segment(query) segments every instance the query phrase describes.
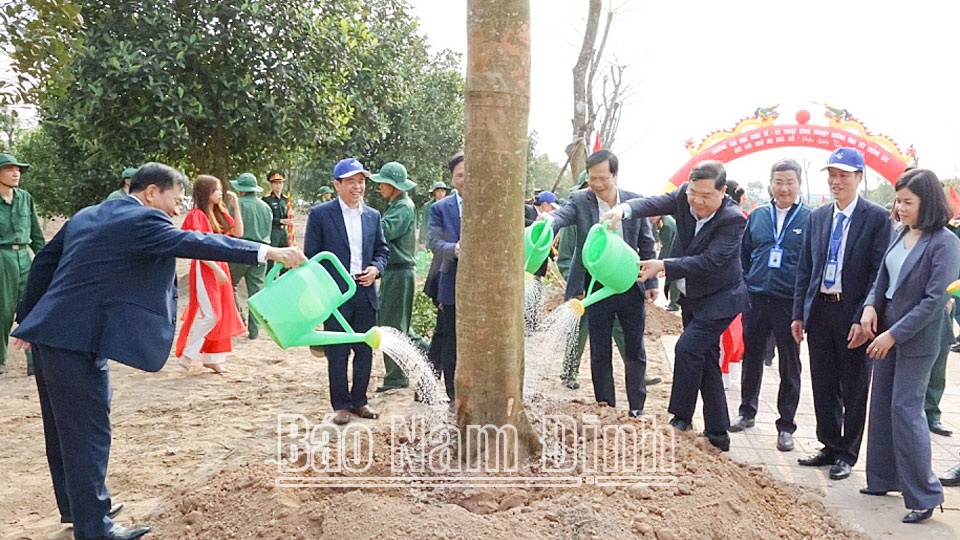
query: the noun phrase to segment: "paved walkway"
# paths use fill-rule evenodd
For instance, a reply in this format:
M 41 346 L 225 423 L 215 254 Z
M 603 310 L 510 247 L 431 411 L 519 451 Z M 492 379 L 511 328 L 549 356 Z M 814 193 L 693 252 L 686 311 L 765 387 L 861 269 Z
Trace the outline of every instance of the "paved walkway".
M 774 423 L 777 418 L 776 405 L 779 376 L 775 357 L 772 365 L 764 368 L 756 426 L 740 433 L 731 433 L 731 458 L 745 463 L 761 464 L 776 478 L 814 488 L 822 488 L 826 495 L 824 504 L 854 528 L 878 539 L 960 539 L 960 488 L 945 488 L 944 514 L 936 510 L 932 519 L 921 525 L 907 525 L 899 522 L 907 512 L 900 496 L 875 497 L 859 494 L 858 490 L 866 485 L 865 462 L 867 438 L 863 442 L 859 460 L 848 480 L 830 481 L 827 468 L 800 467 L 796 459 L 821 448 L 815 434 L 816 423 L 814 413 L 806 341 L 801 353 L 803 367 L 801 396 L 796 419 L 795 451 L 782 453 L 776 449 L 777 430 Z M 932 434 L 932 463 L 934 471 L 939 474 L 960 462 L 960 354 L 950 353 L 947 369 L 947 386 L 941 405 L 943 424 L 957 432 L 953 437 L 944 437 Z M 731 420 L 736 416 L 740 401 L 740 386 L 737 378 L 726 393 Z M 669 361 L 664 371 L 672 374 L 676 336 L 664 336 L 661 341 Z M 694 428 L 702 430 L 703 422 L 699 406 Z

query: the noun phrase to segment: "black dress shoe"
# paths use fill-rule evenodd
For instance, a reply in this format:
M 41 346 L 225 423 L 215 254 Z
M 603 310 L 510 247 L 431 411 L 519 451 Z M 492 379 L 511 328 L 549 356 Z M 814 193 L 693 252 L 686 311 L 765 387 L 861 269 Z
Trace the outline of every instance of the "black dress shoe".
M 919 523 L 928 519 L 932 516 L 934 508 L 932 508 L 925 510 L 921 511 L 913 510 L 906 515 L 902 520 L 903 523 L 913 524 L 914 523 Z
M 660 377 L 652 376 L 646 376 L 644 381 L 645 385 L 646 386 L 650 386 L 658 384 L 662 382 L 662 380 Z
M 108 533 L 108 534 L 100 540 L 134 540 L 141 537 L 151 531 L 150 527 L 128 528 L 121 525 L 115 524 Z
M 692 429 L 691 423 L 685 420 L 681 419 L 677 417 L 673 417 L 669 422 L 669 424 L 679 431 L 688 431 Z
M 376 388 L 375 392 L 380 393 L 395 389 L 404 388 L 409 388 L 409 382 L 406 383 L 394 383 L 384 384 Z
M 941 421 L 934 421 L 929 424 L 929 430 L 933 433 L 939 435 L 948 437 L 952 435 L 953 432 L 942 425 Z
M 821 466 L 833 464 L 835 460 L 831 454 L 825 449 L 823 449 L 815 454 L 798 459 L 798 464 L 805 466 Z
M 960 353 L 960 343 L 955 343 L 950 346 L 950 350 L 953 352 L 957 352 Z
M 712 434 L 708 433 L 704 433 L 709 442 L 715 447 L 724 452 L 729 451 L 730 447 L 730 441 L 729 437 L 727 433 Z
M 107 517 L 111 518 L 111 519 L 115 517 L 121 512 L 124 507 L 123 503 L 117 503 L 112 505 L 107 514 Z M 61 523 L 73 523 L 72 518 L 65 517 L 61 517 Z
M 755 427 L 755 419 L 751 418 L 745 418 L 741 415 L 736 417 L 731 424 L 728 430 L 732 432 L 738 432 L 742 431 L 747 428 Z
M 943 487 L 953 487 L 960 486 L 960 464 L 950 469 L 939 478 L 939 479 Z
M 872 490 L 868 487 L 859 489 L 859 493 L 866 495 L 875 496 L 885 496 L 891 491 L 896 492 L 899 490 Z
M 852 469 L 851 465 L 843 461 L 838 459 L 830 469 L 829 474 L 830 479 L 836 480 L 840 480 L 848 478 Z

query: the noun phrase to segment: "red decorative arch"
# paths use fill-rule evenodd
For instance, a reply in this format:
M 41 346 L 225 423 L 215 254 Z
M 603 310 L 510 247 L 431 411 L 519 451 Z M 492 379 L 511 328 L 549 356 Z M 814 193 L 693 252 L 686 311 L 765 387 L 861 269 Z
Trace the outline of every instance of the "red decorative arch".
M 810 116 L 807 111 L 799 111 L 796 116 L 799 123 L 790 125 L 773 125 L 773 121 L 777 116 L 773 107 L 766 109 L 757 109 L 762 113 L 755 113 L 755 117 L 744 119 L 732 130 L 713 134 L 707 137 L 698 149 L 694 149 L 691 140 L 686 145 L 694 156 L 670 178 L 664 190 L 673 190 L 688 180 L 691 169 L 698 163 L 705 160 L 716 160 L 728 162 L 759 151 L 787 147 L 806 147 L 823 149 L 830 152 L 840 147 L 851 147 L 860 150 L 864 155 L 866 164 L 892 183 L 904 172 L 911 157 L 916 158 L 912 146 L 905 156 L 889 138 L 872 134 L 844 110 L 841 116 L 837 116 L 834 108 L 828 107 L 829 126 L 811 125 L 806 123 Z M 847 130 L 849 127 L 860 131 L 862 135 Z M 751 126 L 758 126 L 754 129 L 743 130 Z

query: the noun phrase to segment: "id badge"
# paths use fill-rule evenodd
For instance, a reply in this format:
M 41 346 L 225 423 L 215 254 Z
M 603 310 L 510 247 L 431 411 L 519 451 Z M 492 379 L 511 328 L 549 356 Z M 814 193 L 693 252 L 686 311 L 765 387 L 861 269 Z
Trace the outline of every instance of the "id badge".
M 825 267 L 824 272 L 824 281 L 836 282 L 836 278 L 838 262 L 828 262 Z
M 768 264 L 769 268 L 779 269 L 782 263 L 783 251 L 781 248 L 771 248 L 769 255 Z

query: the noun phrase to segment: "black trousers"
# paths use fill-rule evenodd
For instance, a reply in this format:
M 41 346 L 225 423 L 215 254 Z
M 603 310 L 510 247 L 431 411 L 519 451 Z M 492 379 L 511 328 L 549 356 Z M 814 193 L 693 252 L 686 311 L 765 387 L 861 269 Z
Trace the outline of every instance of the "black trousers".
M 455 397 L 454 382 L 457 359 L 456 324 L 456 314 L 455 305 L 442 305 L 438 305 L 436 326 L 430 345 L 428 357 L 438 378 L 443 380 L 446 392 L 452 403 Z
M 852 322 L 852 316 L 844 311 L 841 303 L 827 303 L 819 297 L 814 302 L 809 316 L 807 332 L 814 405 L 817 422 L 817 436 L 827 452 L 851 465 L 857 461 L 864 430 L 868 393 L 873 361 L 865 354 L 866 344 L 853 350 L 847 348 L 847 338 Z
M 328 361 L 328 373 L 331 401 L 334 410 L 351 410 L 367 404 L 367 392 L 372 366 L 372 350 L 370 346 L 362 343 L 329 345 L 324 346 L 324 351 Z M 356 295 L 338 308 L 340 312 L 356 333 L 364 333 L 377 323 L 377 311 L 371 305 L 366 295 Z M 324 330 L 341 332 L 345 329 L 332 317 L 324 323 Z M 353 350 L 352 386 L 349 385 L 347 375 L 349 356 Z
M 725 433 L 729 427 L 729 418 L 719 362 L 720 354 L 719 344 L 721 335 L 735 317 L 729 317 L 718 319 L 708 319 L 698 318 L 694 312 L 684 307 L 681 312 L 684 330 L 675 347 L 675 357 L 674 374 L 668 411 L 680 419 L 691 422 L 695 410 L 698 391 L 703 399 L 703 412 L 706 433 L 719 435 Z
M 779 417 L 776 423 L 778 431 L 792 433 L 797 429 L 794 420 L 799 400 L 801 383 L 801 367 L 799 355 L 799 347 L 791 335 L 790 327 L 792 320 L 792 299 L 782 298 L 759 294 L 751 294 L 750 298 L 752 309 L 744 314 L 744 329 L 743 333 L 745 350 L 742 362 L 740 415 L 750 420 L 756 416 L 764 366 L 768 337 L 772 330 L 779 354 L 780 383 L 777 402 Z
M 631 289 L 587 307 L 591 358 L 592 381 L 597 402 L 605 402 L 612 407 L 616 405 L 616 396 L 612 366 L 612 332 L 615 317 L 619 322 L 623 330 L 625 348 L 623 357 L 628 403 L 630 411 L 643 410 L 646 396 L 645 380 L 646 360 L 643 340 L 645 313 L 644 293 L 641 287 L 634 285 Z
M 48 464 L 52 478 L 55 496 L 63 523 L 73 521 L 75 538 L 79 540 L 104 537 L 114 524 L 107 515 L 111 505 L 111 499 L 105 483 L 111 440 L 111 427 L 109 418 L 112 389 L 110 385 L 108 359 L 98 358 L 95 353 L 73 351 L 35 344 L 33 350 Z

